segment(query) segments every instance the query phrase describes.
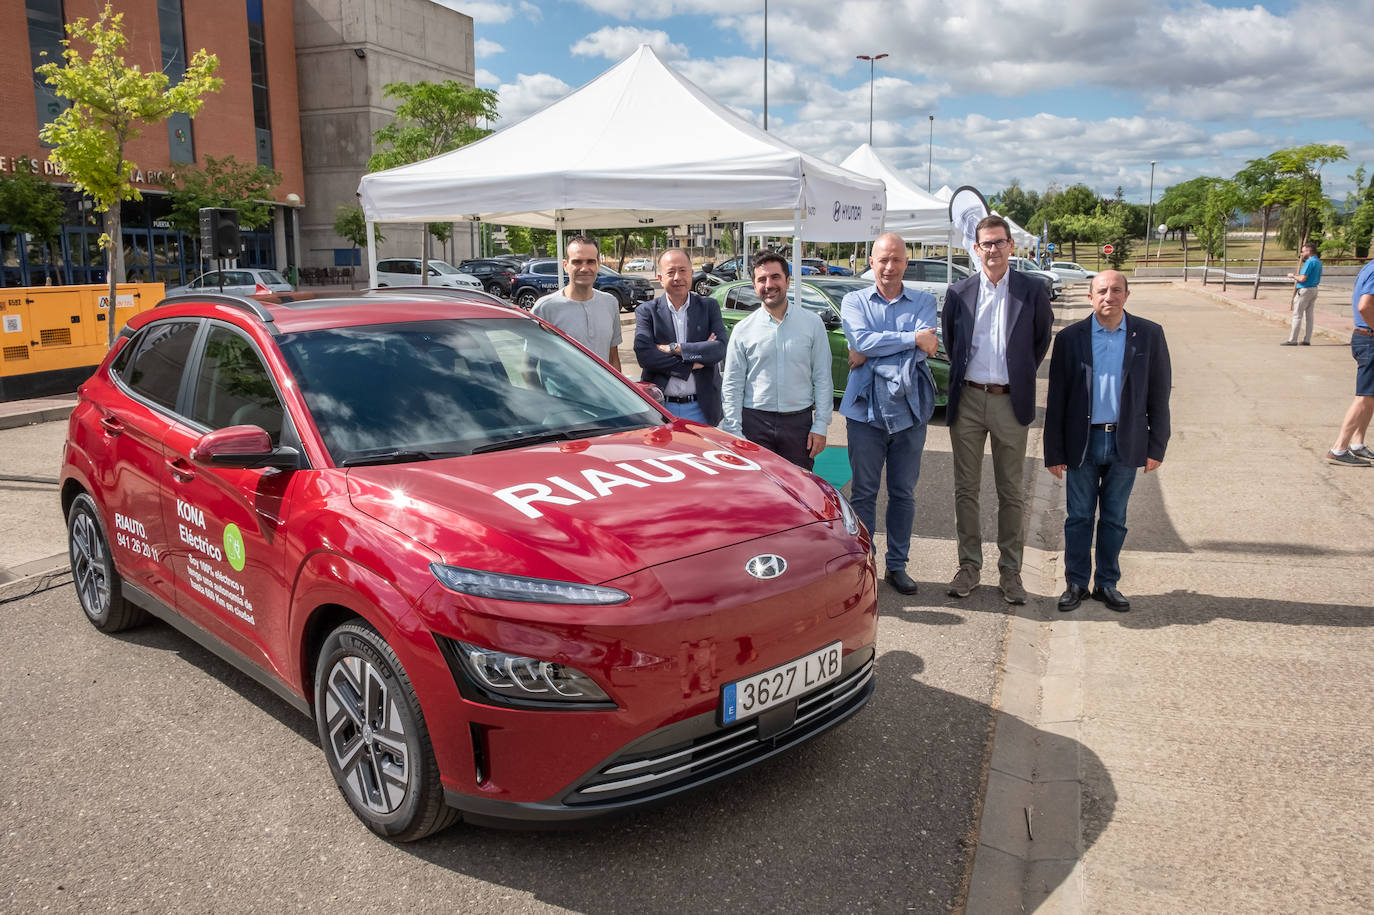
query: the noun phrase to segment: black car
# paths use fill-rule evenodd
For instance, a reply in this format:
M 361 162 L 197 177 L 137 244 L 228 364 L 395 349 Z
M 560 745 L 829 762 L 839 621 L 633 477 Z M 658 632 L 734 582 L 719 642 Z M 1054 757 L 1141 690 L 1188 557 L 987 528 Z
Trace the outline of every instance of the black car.
M 701 270 L 695 271 L 692 286 L 692 290 L 702 295 L 709 295 L 718 283 L 747 278 L 747 268 L 743 257 L 738 255 L 718 264 L 711 262 L 704 263 Z
M 461 272 L 472 274 L 482 282 L 484 291 L 506 297 L 511 296 L 512 282 L 519 271 L 510 263 L 500 258 L 481 258 L 462 261 L 457 268 Z
M 511 295 L 516 304 L 527 310 L 542 296 L 555 291 L 559 288 L 558 271 L 558 261 L 552 258 L 532 259 L 515 278 Z M 637 304 L 654 298 L 654 287 L 647 279 L 625 276 L 602 264 L 594 284 L 595 288 L 613 295 L 622 311 L 632 310 Z

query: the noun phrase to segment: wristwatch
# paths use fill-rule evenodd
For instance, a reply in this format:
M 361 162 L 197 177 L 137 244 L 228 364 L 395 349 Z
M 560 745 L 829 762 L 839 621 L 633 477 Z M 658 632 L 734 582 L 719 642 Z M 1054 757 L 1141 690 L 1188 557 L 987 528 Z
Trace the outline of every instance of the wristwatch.
M 674 342 L 672 345 L 672 352 L 676 355 L 681 356 L 681 344 L 678 342 Z

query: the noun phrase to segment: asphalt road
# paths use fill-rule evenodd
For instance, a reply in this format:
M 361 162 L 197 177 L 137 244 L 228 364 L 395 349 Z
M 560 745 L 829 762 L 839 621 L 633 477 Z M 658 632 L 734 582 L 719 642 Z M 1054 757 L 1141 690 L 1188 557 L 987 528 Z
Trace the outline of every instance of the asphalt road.
M 985 588 L 957 606 L 943 591 L 955 565 L 948 433 L 937 424 L 931 428 L 921 483 L 911 572 L 922 584 L 920 596 L 906 600 L 882 585 L 876 698 L 856 718 L 789 755 L 663 807 L 573 832 L 509 832 L 459 825 L 418 845 L 394 846 L 371 835 L 353 818 L 330 778 L 311 723 L 254 682 L 160 622 L 110 638 L 86 624 L 70 585 L 0 604 L 0 707 L 7 711 L 0 752 L 12 762 L 0 776 L 0 820 L 4 821 L 6 852 L 0 859 L 0 909 L 7 911 L 260 911 L 297 910 L 531 912 L 946 912 L 966 894 L 1008 613 L 995 589 Z M 27 462 L 56 476 L 62 424 L 0 431 L 0 463 L 23 448 Z M 45 533 L 32 548 L 45 555 L 62 551 L 48 530 L 58 511 L 55 495 L 16 492 Z M 843 424 L 837 420 L 831 438 L 842 444 Z

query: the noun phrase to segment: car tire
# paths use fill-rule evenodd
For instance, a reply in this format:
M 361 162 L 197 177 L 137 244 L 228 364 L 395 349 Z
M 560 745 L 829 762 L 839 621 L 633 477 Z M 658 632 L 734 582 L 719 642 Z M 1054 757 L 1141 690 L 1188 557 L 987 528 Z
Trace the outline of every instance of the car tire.
M 517 306 L 527 311 L 531 310 L 533 306 L 539 297 L 533 289 L 526 288 L 521 290 L 516 296 L 515 299 Z
M 68 513 L 67 524 L 71 568 L 79 602 L 88 620 L 101 632 L 114 633 L 142 624 L 148 617 L 147 613 L 122 596 L 122 579 L 115 570 L 108 542 L 93 499 L 87 493 L 81 493 L 74 501 Z
M 694 290 L 698 295 L 709 296 L 712 288 L 708 280 L 703 279 L 695 283 Z
M 454 824 L 459 812 L 445 804 L 436 760 L 416 693 L 398 657 L 378 632 L 359 620 L 334 629 L 324 642 L 315 670 L 315 714 L 320 742 L 337 786 L 354 813 L 377 835 L 399 843 L 415 841 Z
M 619 311 L 622 312 L 633 310 L 633 302 L 624 293 L 614 289 L 612 292 L 616 299 Z

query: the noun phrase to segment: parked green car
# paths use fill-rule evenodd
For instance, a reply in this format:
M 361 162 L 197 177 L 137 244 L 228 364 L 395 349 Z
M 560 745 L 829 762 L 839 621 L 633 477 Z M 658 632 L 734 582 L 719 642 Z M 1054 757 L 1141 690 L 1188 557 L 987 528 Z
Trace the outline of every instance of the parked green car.
M 820 314 L 828 330 L 832 355 L 832 375 L 837 403 L 844 391 L 848 375 L 848 346 L 841 327 L 840 310 L 842 300 L 849 292 L 863 289 L 872 285 L 872 281 L 849 277 L 808 276 L 800 282 L 802 306 Z M 749 281 L 735 281 L 722 284 L 713 289 L 711 295 L 719 303 L 725 327 L 730 330 L 749 312 L 760 307 L 760 299 Z M 944 407 L 947 401 L 949 370 L 948 358 L 941 344 L 935 355 L 928 360 L 936 388 L 936 406 Z

